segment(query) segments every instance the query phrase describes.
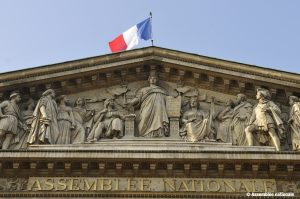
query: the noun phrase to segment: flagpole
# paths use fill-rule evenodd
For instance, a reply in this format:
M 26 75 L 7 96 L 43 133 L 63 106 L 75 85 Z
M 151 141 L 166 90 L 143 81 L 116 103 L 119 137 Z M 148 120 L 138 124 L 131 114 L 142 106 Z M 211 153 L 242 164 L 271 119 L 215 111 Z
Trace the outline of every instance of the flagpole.
M 153 37 L 152 24 L 152 12 L 150 12 L 150 16 L 151 30 L 151 42 L 153 47 L 154 43 L 153 45 L 154 41 L 153 43 Z

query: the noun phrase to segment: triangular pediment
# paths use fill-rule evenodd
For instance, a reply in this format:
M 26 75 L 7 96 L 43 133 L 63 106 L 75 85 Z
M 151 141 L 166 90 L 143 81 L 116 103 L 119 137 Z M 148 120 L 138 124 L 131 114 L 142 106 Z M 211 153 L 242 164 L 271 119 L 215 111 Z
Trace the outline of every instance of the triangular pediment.
M 144 48 L 16 71 L 0 74 L 0 114 L 1 149 L 0 154 L 0 197 L 67 197 L 90 198 L 100 197 L 127 198 L 202 198 L 243 197 L 258 194 L 299 194 L 300 159 L 299 146 L 299 112 L 300 74 L 291 73 L 152 46 Z M 292 100 L 288 105 L 288 98 L 293 95 Z

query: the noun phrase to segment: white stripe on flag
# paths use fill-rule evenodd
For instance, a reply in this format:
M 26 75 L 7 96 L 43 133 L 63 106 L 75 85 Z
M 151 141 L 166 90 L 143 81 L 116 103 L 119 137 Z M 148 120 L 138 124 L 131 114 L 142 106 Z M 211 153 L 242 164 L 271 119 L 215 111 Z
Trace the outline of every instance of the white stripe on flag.
M 127 43 L 127 49 L 125 50 L 128 50 L 132 48 L 137 45 L 138 45 L 139 39 L 137 34 L 138 30 L 136 25 L 132 27 L 123 33 L 123 37 L 125 41 L 126 45 Z

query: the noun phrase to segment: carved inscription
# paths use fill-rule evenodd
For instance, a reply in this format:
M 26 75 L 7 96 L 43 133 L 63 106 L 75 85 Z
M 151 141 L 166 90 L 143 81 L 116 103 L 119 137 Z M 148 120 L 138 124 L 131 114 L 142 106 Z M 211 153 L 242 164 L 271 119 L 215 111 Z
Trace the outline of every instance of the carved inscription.
M 168 117 L 180 117 L 181 101 L 181 97 L 179 96 L 175 98 L 176 97 L 171 96 L 167 96 L 166 99 L 166 106 Z
M 93 178 L 89 177 L 67 178 L 57 177 L 51 178 L 33 177 L 29 179 L 27 191 L 125 191 L 132 192 L 132 191 L 153 192 L 228 192 L 244 193 L 249 192 L 275 192 L 277 191 L 275 179 L 233 179 L 193 178 L 108 178 Z

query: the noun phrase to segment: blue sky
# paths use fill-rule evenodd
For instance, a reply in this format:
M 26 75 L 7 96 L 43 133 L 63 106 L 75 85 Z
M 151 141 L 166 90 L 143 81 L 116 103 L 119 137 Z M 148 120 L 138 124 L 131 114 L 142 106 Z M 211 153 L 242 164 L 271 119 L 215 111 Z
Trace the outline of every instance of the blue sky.
M 107 43 L 132 26 L 147 18 L 152 10 L 153 19 L 154 45 L 161 47 L 203 55 L 228 60 L 286 71 L 300 73 L 300 11 L 300 1 L 294 0 L 184 0 L 82 0 L 0 0 L 0 72 L 11 71 L 84 58 L 111 53 Z M 135 48 L 140 48 L 151 45 L 151 42 L 142 42 Z

